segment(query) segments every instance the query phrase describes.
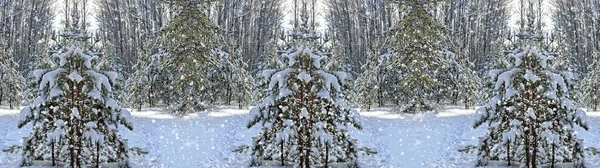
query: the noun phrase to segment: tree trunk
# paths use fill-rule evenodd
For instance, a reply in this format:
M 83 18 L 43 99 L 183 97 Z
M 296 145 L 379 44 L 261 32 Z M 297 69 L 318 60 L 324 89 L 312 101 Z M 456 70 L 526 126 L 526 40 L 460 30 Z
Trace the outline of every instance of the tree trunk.
M 13 97 L 11 95 L 8 99 L 9 109 L 13 109 L 13 103 L 12 105 L 13 101 Z
M 280 157 L 281 161 L 281 166 L 284 166 L 285 165 L 284 150 L 284 142 L 282 141 L 280 145 L 281 155 L 281 159 Z M 281 125 L 283 124 L 282 122 Z
M 228 73 L 230 74 L 228 78 L 229 81 L 227 85 L 227 105 L 231 105 L 232 91 L 231 85 L 232 77 L 232 72 Z
M 465 107 L 464 105 L 465 109 L 469 109 L 469 105 L 468 98 L 465 97 L 464 102 Z
M 99 150 L 99 144 L 96 144 L 96 168 L 100 168 L 99 163 L 100 165 L 99 158 L 100 155 Z
M 507 144 L 507 158 L 508 166 L 511 166 L 511 162 L 510 151 L 510 140 Z
M 0 106 L 2 104 L 4 92 L 4 89 L 0 87 Z M 0 80 L 4 79 L 2 78 L 4 77 L 0 77 Z
M 537 135 L 535 130 L 536 128 L 534 124 L 532 132 L 533 134 L 533 147 L 531 162 L 532 162 L 531 164 L 533 168 L 537 167 L 537 162 L 536 164 L 537 156 L 537 147 L 538 145 L 537 140 L 538 142 L 537 138 Z
M 529 145 L 530 147 L 529 141 L 529 137 L 527 133 L 525 133 L 525 145 L 524 143 L 525 147 L 525 163 L 527 168 L 530 168 L 530 154 Z M 529 131 L 531 131 L 530 129 Z
M 56 163 L 54 148 L 55 148 L 55 144 L 53 141 L 51 144 L 51 153 L 52 151 L 51 155 L 52 161 L 52 166 L 56 166 L 56 165 L 55 161 Z

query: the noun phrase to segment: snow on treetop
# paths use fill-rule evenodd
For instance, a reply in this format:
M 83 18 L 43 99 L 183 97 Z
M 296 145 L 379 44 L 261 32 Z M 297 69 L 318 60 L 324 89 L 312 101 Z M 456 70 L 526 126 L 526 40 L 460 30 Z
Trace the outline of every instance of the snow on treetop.
M 85 73 L 95 78 L 94 79 L 95 86 L 98 90 L 102 91 L 103 85 L 108 92 L 112 92 L 112 87 L 109 81 L 109 78 L 108 78 L 104 75 L 91 70 L 89 70 L 85 72 Z
M 534 83 L 539 80 L 539 77 L 530 70 L 526 70 L 526 72 L 524 76 L 524 78 Z
M 275 70 L 273 69 L 268 69 L 261 71 L 261 76 L 265 79 L 267 79 L 273 75 L 274 72 L 275 74 Z
M 65 66 L 67 62 L 67 57 L 72 54 L 73 54 L 73 53 L 75 49 L 75 47 L 68 47 L 66 51 L 60 54 L 54 56 L 54 57 L 58 57 L 60 61 L 59 62 L 59 66 L 63 67 L 64 66 Z
M 321 61 L 328 58 L 326 56 L 322 56 L 314 53 L 313 52 L 310 48 L 305 48 L 304 51 L 304 53 L 308 54 L 312 60 L 312 64 L 318 69 L 321 69 Z
M 525 48 L 521 51 L 515 54 L 508 55 L 514 57 L 515 59 L 514 65 L 515 67 L 519 67 L 521 65 L 523 57 L 524 56 L 528 53 L 529 53 L 530 49 L 530 46 L 529 46 Z
M 514 73 L 515 73 L 520 69 L 514 68 L 508 71 L 504 72 L 498 76 L 498 79 L 496 83 L 495 84 L 494 90 L 499 90 L 503 83 L 505 86 L 505 88 L 509 88 L 512 87 L 512 79 L 511 79 Z
M 288 66 L 293 66 L 296 62 L 296 60 L 297 56 L 301 54 L 304 50 L 303 51 L 304 46 L 300 46 L 295 52 L 288 54 L 283 54 L 282 57 L 287 58 L 288 58 Z
M 51 88 L 55 87 L 56 83 L 56 76 L 65 71 L 63 68 L 58 68 L 54 70 L 46 73 L 46 74 L 43 75 L 42 80 L 40 83 L 39 90 L 43 90 L 48 86 Z
M 70 79 L 78 83 L 82 81 L 83 79 L 83 77 L 76 71 L 71 72 L 68 76 L 69 78 Z
M 299 79 L 303 82 L 305 83 L 309 83 L 312 79 L 312 77 L 305 71 L 303 71 L 299 73 L 297 77 Z
M 536 55 L 536 57 L 539 61 L 538 62 L 542 68 L 546 68 L 548 67 L 547 65 L 549 60 L 553 59 L 553 57 L 551 56 L 547 56 L 546 54 L 537 52 L 538 51 L 534 49 L 533 48 L 532 53 Z
M 288 74 L 290 72 L 294 70 L 290 68 L 288 68 L 284 70 L 276 73 L 271 76 L 270 82 L 268 88 L 269 90 L 273 90 L 276 84 L 277 86 L 278 84 L 278 88 L 282 88 L 285 84 L 285 78 Z
M 81 57 L 81 58 L 84 62 L 84 64 L 86 68 L 91 69 L 92 67 L 91 62 L 93 59 L 97 59 L 97 57 L 95 56 L 93 57 L 88 55 L 84 53 L 83 52 L 80 48 L 76 48 L 74 52 L 76 53 L 74 54 L 76 54 Z
M 319 70 L 315 72 L 323 77 L 324 81 L 324 87 L 328 89 L 327 90 L 331 91 L 331 86 L 333 86 L 336 92 L 341 92 L 341 86 L 339 82 L 337 77 L 329 73 L 325 72 L 321 70 Z

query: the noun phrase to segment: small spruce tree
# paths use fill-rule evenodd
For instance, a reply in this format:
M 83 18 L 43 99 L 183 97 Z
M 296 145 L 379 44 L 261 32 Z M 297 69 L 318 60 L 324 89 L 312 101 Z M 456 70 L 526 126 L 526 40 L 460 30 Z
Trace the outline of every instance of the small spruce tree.
M 557 162 L 571 162 L 577 167 L 583 167 L 583 140 L 577 138 L 573 126 L 579 126 L 586 130 L 589 128 L 586 123 L 586 115 L 584 111 L 577 108 L 570 90 L 574 89 L 574 74 L 556 67 L 558 54 L 539 49 L 542 38 L 534 33 L 533 22 L 531 18 L 528 29 L 523 30 L 516 45 L 518 48 L 506 52 L 506 66 L 499 69 L 490 70 L 488 75 L 496 81 L 493 85 L 491 97 L 486 105 L 477 110 L 478 116 L 473 127 L 478 127 L 484 124 L 488 125 L 488 132 L 479 139 L 478 166 L 486 166 L 489 160 L 505 161 L 509 165 L 519 163 L 525 167 L 540 167 L 545 164 L 554 167 Z
M 358 113 L 347 105 L 343 97 L 343 85 L 348 84 L 345 79 L 347 77 L 346 73 L 331 69 L 330 58 L 327 53 L 319 50 L 315 41 L 318 37 L 310 31 L 307 15 L 301 15 L 302 22 L 292 35 L 293 41 L 289 48 L 281 54 L 282 66 L 272 70 L 266 70 L 262 73 L 268 84 L 263 102 L 250 111 L 251 118 L 248 124 L 249 128 L 259 124 L 263 127 L 259 135 L 253 138 L 253 144 L 250 148 L 253 158 L 251 166 L 261 165 L 265 161 L 275 161 L 282 165 L 293 164 L 303 167 L 310 167 L 318 164 L 327 167 L 330 162 L 344 162 L 351 166 L 355 166 L 358 152 L 356 140 L 352 138 L 348 132 L 348 126 L 360 129 L 358 121 Z
M 427 10 L 427 6 L 433 6 L 434 1 L 407 0 L 400 4 L 408 5 L 409 9 L 408 13 L 392 31 L 392 42 L 394 50 L 397 55 L 392 61 L 399 75 L 399 83 L 396 84 L 401 91 L 406 106 L 401 108 L 400 111 L 405 112 L 412 112 L 426 110 L 436 110 L 439 106 L 435 100 L 436 92 L 440 92 L 441 89 L 445 89 L 445 86 L 435 86 L 441 83 L 439 77 L 446 64 L 444 48 L 447 42 L 445 35 L 445 29 Z
M 587 107 L 594 111 L 598 111 L 598 107 L 600 106 L 600 59 L 596 53 L 596 57 L 593 62 L 589 67 L 589 71 L 586 76 L 582 80 L 580 89 L 582 90 L 583 94 L 583 100 Z
M 37 90 L 37 98 L 21 110 L 18 127 L 21 128 L 28 124 L 33 124 L 31 134 L 23 139 L 22 150 L 22 166 L 32 165 L 34 161 L 43 161 L 52 163 L 52 165 L 65 164 L 71 167 L 89 167 L 92 163 L 96 167 L 103 163 L 110 162 L 116 162 L 125 168 L 128 164 L 128 150 L 127 141 L 121 138 L 118 132 L 119 126 L 125 126 L 129 131 L 133 129 L 128 111 L 120 107 L 115 99 L 113 87 L 119 75 L 115 72 L 107 71 L 98 66 L 99 60 L 97 53 L 84 50 L 89 39 L 85 32 L 78 27 L 79 21 L 78 12 L 73 12 L 71 25 L 66 26 L 68 31 L 62 34 L 66 48 L 61 49 L 54 55 L 49 67 L 35 70 L 33 76 L 38 85 L 34 86 Z M 73 11 L 77 11 L 76 4 Z
M 169 55 L 163 59 L 163 64 L 167 69 L 168 73 L 164 73 L 164 75 L 173 75 L 168 79 L 171 79 L 170 84 L 171 99 L 168 103 L 172 104 L 170 108 L 174 113 L 181 115 L 192 112 L 206 109 L 209 103 L 214 102 L 217 90 L 210 90 L 215 87 L 215 78 L 221 78 L 215 73 L 218 61 L 212 55 L 216 40 L 215 33 L 216 27 L 200 8 L 206 2 L 192 1 L 176 1 L 171 7 L 182 10 L 173 19 L 162 31 L 162 43 L 165 47 L 166 51 Z

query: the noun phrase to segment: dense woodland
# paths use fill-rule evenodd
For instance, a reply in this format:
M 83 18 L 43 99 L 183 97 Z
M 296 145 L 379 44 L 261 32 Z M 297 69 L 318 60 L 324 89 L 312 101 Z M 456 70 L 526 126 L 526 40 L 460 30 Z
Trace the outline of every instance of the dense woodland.
M 289 31 L 284 28 L 283 24 L 298 25 L 298 6 L 303 3 L 308 3 L 309 14 L 326 18 L 326 22 L 316 26 L 326 27 L 324 32 L 319 32 L 338 53 L 355 79 L 371 67 L 380 66 L 381 70 L 375 74 L 381 89 L 376 104 L 383 106 L 398 106 L 398 98 L 388 99 L 394 87 L 386 84 L 395 79 L 380 65 L 368 65 L 372 62 L 388 62 L 379 58 L 392 48 L 394 37 L 404 32 L 395 30 L 402 19 L 407 16 L 409 1 L 367 0 L 353 0 L 349 1 L 327 0 L 320 2 L 312 0 L 295 0 L 288 2 L 281 0 L 258 1 L 216 0 L 202 3 L 202 13 L 217 27 L 213 32 L 218 46 L 230 54 L 229 63 L 238 58 L 245 63 L 244 70 L 254 77 L 265 67 L 263 59 L 282 46 Z M 454 61 L 465 65 L 481 78 L 485 72 L 490 69 L 497 57 L 506 48 L 510 46 L 510 39 L 514 39 L 519 30 L 509 28 L 509 17 L 524 17 L 526 12 L 534 12 L 536 19 L 550 15 L 553 23 L 544 23 L 541 18 L 536 25 L 540 32 L 547 24 L 552 24 L 553 30 L 543 32 L 544 40 L 551 50 L 564 54 L 570 67 L 577 72 L 578 77 L 582 78 L 589 72 L 595 70 L 592 65 L 598 50 L 600 12 L 597 10 L 600 3 L 595 1 L 525 0 L 512 2 L 508 0 L 483 0 L 479 1 L 459 0 L 440 0 L 425 9 L 445 28 L 443 35 L 447 42 L 444 47 L 455 55 Z M 166 47 L 161 41 L 166 27 L 181 10 L 172 5 L 180 1 L 130 0 L 126 1 L 110 0 L 86 1 L 76 2 L 84 5 L 77 12 L 81 13 L 85 28 L 93 37 L 94 46 L 109 56 L 117 55 L 117 68 L 126 79 L 136 72 L 135 65 L 144 62 L 157 66 L 160 58 L 156 58 Z M 0 21 L 3 56 L 20 66 L 13 66 L 25 79 L 39 57 L 45 55 L 56 46 L 62 26 L 56 26 L 67 22 L 74 2 L 59 0 L 29 0 L 21 1 L 5 0 L 1 2 Z M 149 76 L 156 76 L 159 69 L 149 71 Z M 284 23 L 284 14 L 293 19 Z M 293 11 L 284 10 L 283 3 Z M 154 92 L 161 89 L 153 88 L 149 92 Z M 7 98 L 0 96 L 4 103 Z M 146 102 L 153 106 L 155 102 Z M 452 99 L 449 104 L 456 103 Z M 2 76 L 8 73 L 3 71 Z
M 118 162 L 126 166 L 126 142 L 121 140 L 113 126 L 122 125 L 133 129 L 127 118 L 129 113 L 121 105 L 138 111 L 148 107 L 163 107 L 168 111 L 181 116 L 210 109 L 218 105 L 232 105 L 241 108 L 254 106 L 248 126 L 263 125 L 265 131 L 253 139 L 253 146 L 242 146 L 236 151 L 253 153 L 252 165 L 260 165 L 266 160 L 297 164 L 302 167 L 340 162 L 354 165 L 359 153 L 374 154 L 368 149 L 358 147 L 342 125 L 361 129 L 360 123 L 356 122 L 357 107 L 365 111 L 378 107 L 389 107 L 408 113 L 439 110 L 448 105 L 458 105 L 467 108 L 481 106 L 475 126 L 488 125 L 503 125 L 489 128 L 489 133 L 480 139 L 478 165 L 485 165 L 491 160 L 525 163 L 528 167 L 559 162 L 573 162 L 579 166 L 583 166 L 581 142 L 566 125 L 576 125 L 588 130 L 581 107 L 597 111 L 600 103 L 600 1 L 590 0 L 346 0 L 0 0 L 0 103 L 15 109 L 25 105 L 19 125 L 42 122 L 23 147 L 23 165 L 32 165 L 31 160 L 49 159 L 67 163 L 74 167 L 103 162 Z M 69 154 L 57 152 L 54 145 L 70 150 Z M 118 156 L 100 159 L 100 155 Z M 63 136 L 69 141 L 59 141 Z

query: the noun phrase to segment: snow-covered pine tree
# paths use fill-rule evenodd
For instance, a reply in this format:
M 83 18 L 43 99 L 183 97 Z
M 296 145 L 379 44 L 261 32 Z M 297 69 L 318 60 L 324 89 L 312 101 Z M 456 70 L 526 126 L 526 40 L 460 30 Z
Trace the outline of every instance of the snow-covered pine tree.
M 293 164 L 303 167 L 319 164 L 327 167 L 330 162 L 344 162 L 351 166 L 355 164 L 357 153 L 356 140 L 350 137 L 348 132 L 349 126 L 360 129 L 357 112 L 345 104 L 342 87 L 344 79 L 347 75 L 343 72 L 338 72 L 327 68 L 329 58 L 319 51 L 315 42 L 318 37 L 310 29 L 307 14 L 301 15 L 302 22 L 291 35 L 294 39 L 290 49 L 282 53 L 281 58 L 285 64 L 279 68 L 271 70 L 266 70 L 262 73 L 268 81 L 268 89 L 262 103 L 250 111 L 251 118 L 248 124 L 249 128 L 259 124 L 263 127 L 259 135 L 253 138 L 253 145 L 250 149 L 253 157 L 252 166 L 260 165 L 265 161 L 273 161 L 282 165 Z
M 138 61 L 132 68 L 134 72 L 131 75 L 127 80 L 125 88 L 126 88 L 128 95 L 127 100 L 129 103 L 131 108 L 141 111 L 141 109 L 148 100 L 149 96 L 146 94 L 149 94 L 150 83 L 148 80 L 147 62 L 143 58 L 138 60 Z
M 207 6 L 204 1 L 176 1 L 172 8 L 181 8 L 181 10 L 162 31 L 162 41 L 169 55 L 163 62 L 163 66 L 169 67 L 167 75 L 173 75 L 171 83 L 172 100 L 168 103 L 173 104 L 170 108 L 174 113 L 182 115 L 190 112 L 207 109 L 206 103 L 212 101 L 216 95 L 212 93 L 219 90 L 209 90 L 212 85 L 216 69 L 214 68 L 218 61 L 212 57 L 212 52 L 216 41 L 215 32 L 217 27 L 212 23 L 205 13 L 201 11 L 200 6 Z
M 222 101 L 229 105 L 233 102 L 236 102 L 240 108 L 242 108 L 249 105 L 252 98 L 252 90 L 254 87 L 254 80 L 250 74 L 246 70 L 248 66 L 243 60 L 243 58 L 241 54 L 237 48 L 232 41 L 220 47 L 216 50 L 214 54 L 219 58 L 220 70 L 214 73 L 219 73 L 222 78 L 214 83 L 216 86 L 221 87 L 219 90 L 225 91 L 221 97 Z
M 25 79 L 17 69 L 19 66 L 16 62 L 13 56 L 9 56 L 7 53 L 3 53 L 4 51 L 5 42 L 1 36 L 0 39 L 0 106 L 5 99 L 7 103 L 11 109 L 20 107 L 23 99 L 24 99 L 22 92 L 23 93 L 25 86 Z
M 443 50 L 447 42 L 445 35 L 445 28 L 427 11 L 427 7 L 432 7 L 435 1 L 405 0 L 402 4 L 408 6 L 410 12 L 400 22 L 392 31 L 391 37 L 394 50 L 397 55 L 392 61 L 399 74 L 401 74 L 399 83 L 396 84 L 402 92 L 406 106 L 401 108 L 401 112 L 412 112 L 424 110 L 433 110 L 438 108 L 438 104 L 432 100 L 435 94 L 434 86 L 439 89 L 443 87 L 435 86 L 439 82 L 437 78 L 442 72 L 438 71 L 446 64 Z
M 128 152 L 127 141 L 118 135 L 118 128 L 121 124 L 131 131 L 133 129 L 128 111 L 120 107 L 114 98 L 112 87 L 119 74 L 101 69 L 97 65 L 99 58 L 94 53 L 85 50 L 88 38 L 79 27 L 79 18 L 77 10 L 77 3 L 76 3 L 71 17 L 72 25 L 66 25 L 68 31 L 62 34 L 67 47 L 54 54 L 50 68 L 34 70 L 35 79 L 37 82 L 38 96 L 35 101 L 21 110 L 18 126 L 20 128 L 31 123 L 33 127 L 30 136 L 24 138 L 22 146 L 22 166 L 30 165 L 35 161 L 51 162 L 53 166 L 63 164 L 73 167 L 87 167 L 94 163 L 96 167 L 102 163 L 115 162 L 122 166 L 128 166 Z
M 125 103 L 127 99 L 125 93 L 125 71 L 123 70 L 123 66 L 122 61 L 120 56 L 115 55 L 113 49 L 109 48 L 103 50 L 97 49 L 95 51 L 91 51 L 96 47 L 92 47 L 88 52 L 92 55 L 96 55 L 100 58 L 98 63 L 96 69 L 101 69 L 105 71 L 115 72 L 117 76 L 115 76 L 114 83 L 112 84 L 112 88 L 113 96 L 116 101 Z M 99 42 L 98 40 L 94 40 L 95 44 Z M 106 50 L 108 52 L 102 52 Z
M 480 92 L 482 87 L 481 80 L 478 76 L 477 72 L 472 70 L 473 64 L 466 60 L 462 60 L 459 71 L 457 75 L 458 79 L 456 82 L 459 84 L 457 90 L 455 90 L 457 94 L 456 98 L 461 100 L 464 105 L 465 109 L 467 109 L 477 104 L 480 97 Z
M 572 73 L 558 69 L 554 66 L 557 54 L 539 50 L 541 38 L 534 33 L 533 22 L 530 18 L 529 29 L 523 29 L 519 36 L 518 49 L 506 52 L 507 66 L 500 69 L 491 70 L 488 75 L 496 81 L 493 86 L 493 95 L 487 104 L 477 110 L 478 116 L 473 127 L 478 127 L 484 124 L 489 126 L 487 133 L 479 139 L 478 166 L 486 165 L 489 160 L 507 161 L 508 165 L 519 163 L 526 167 L 540 167 L 544 165 L 549 165 L 553 167 L 559 162 L 573 162 L 576 167 L 583 167 L 583 145 L 582 140 L 577 138 L 574 132 L 574 124 L 587 130 L 585 112 L 575 106 L 576 103 L 571 101 L 573 96 L 569 90 L 574 86 Z
M 398 82 L 388 78 L 390 70 L 390 59 L 394 54 L 393 52 L 389 52 L 383 47 L 373 47 L 376 49 L 369 51 L 369 58 L 365 64 L 361 68 L 363 71 L 358 77 L 354 84 L 356 89 L 357 97 L 356 103 L 362 108 L 368 111 L 375 104 L 381 107 L 385 104 L 384 100 L 390 94 L 396 93 L 393 90 L 393 82 Z M 395 100 L 398 98 L 391 98 L 390 99 Z M 392 84 L 386 87 L 387 84 Z
M 251 102 L 252 98 L 252 91 L 255 86 L 255 81 L 251 74 L 246 71 L 248 66 L 240 55 L 234 59 L 234 64 L 237 68 L 233 71 L 232 80 L 234 88 L 233 96 L 240 109 L 249 106 Z
M 144 43 L 144 50 L 142 50 L 138 53 L 142 53 L 138 59 L 136 64 L 132 68 L 134 72 L 130 76 L 126 81 L 125 88 L 128 94 L 126 98 L 130 104 L 131 108 L 140 110 L 147 103 L 151 108 L 154 104 L 154 96 L 155 88 L 159 87 L 156 81 L 158 69 L 158 61 L 160 60 L 161 50 L 157 49 L 158 48 L 157 43 L 156 45 L 157 40 L 147 39 Z M 152 53 L 156 51 L 158 53 Z
M 374 60 L 368 59 L 367 61 L 361 68 L 363 71 L 358 78 L 355 83 L 356 92 L 358 93 L 356 102 L 358 103 L 360 108 L 364 110 L 369 111 L 376 102 L 377 97 L 378 89 L 380 89 L 379 85 L 379 81 L 377 78 L 377 65 Z
M 252 103 L 253 105 L 257 105 L 261 103 L 263 98 L 267 96 L 266 90 L 268 90 L 269 81 L 272 72 L 271 71 L 275 69 L 279 69 L 283 68 L 286 64 L 282 62 L 279 58 L 280 58 L 280 52 L 287 50 L 282 48 L 286 45 L 278 46 L 277 43 L 279 41 L 285 41 L 284 36 L 279 39 L 274 39 L 269 43 L 268 48 L 266 53 L 260 57 L 258 62 L 256 66 L 257 70 L 254 75 L 255 81 L 255 86 L 252 92 L 253 97 L 252 98 L 253 102 Z
M 28 69 L 25 74 L 25 78 L 26 84 L 25 89 L 23 93 L 24 99 L 24 104 L 30 104 L 34 101 L 37 96 L 37 87 L 36 87 L 39 83 L 35 79 L 35 70 L 40 69 L 47 69 L 53 66 L 51 60 L 50 53 L 53 53 L 57 49 L 58 45 L 54 40 L 48 42 L 48 45 L 38 45 L 39 49 L 36 51 L 47 51 L 43 53 L 37 53 L 33 55 L 30 59 L 28 63 Z
M 586 76 L 582 80 L 580 88 L 583 93 L 583 100 L 587 107 L 593 110 L 594 111 L 598 111 L 598 108 L 600 105 L 600 57 L 596 53 L 596 57 L 593 62 L 589 67 L 589 71 Z
M 454 61 L 457 59 L 446 59 L 449 63 L 450 68 L 448 76 L 450 81 L 447 84 L 447 92 L 450 96 L 451 104 L 454 105 L 458 105 L 459 101 L 463 103 L 466 110 L 467 109 L 476 104 L 478 100 L 481 87 L 481 81 L 476 72 L 471 70 L 472 64 L 468 60 L 464 59 L 458 59 L 458 61 Z
M 20 66 L 16 62 L 13 57 L 9 57 L 0 55 L 0 71 L 2 78 L 0 78 L 0 88 L 1 86 L 0 92 L 5 95 L 4 98 L 11 109 L 15 108 L 19 109 L 24 98 L 22 93 L 23 93 L 25 86 L 25 80 L 21 73 L 16 70 Z
M 337 54 L 332 53 L 341 53 L 340 46 L 326 34 L 324 38 L 319 39 L 318 43 L 323 45 L 319 46 L 318 50 L 322 52 L 322 54 L 328 58 L 328 64 L 324 65 L 324 69 L 340 72 L 344 72 L 346 76 L 341 78 L 345 79 L 341 82 L 343 89 L 342 87 L 343 93 L 342 91 L 343 98 L 348 105 L 352 106 L 356 104 L 356 100 L 357 94 L 353 88 L 354 86 L 355 73 L 349 60 L 348 56 L 345 56 Z

